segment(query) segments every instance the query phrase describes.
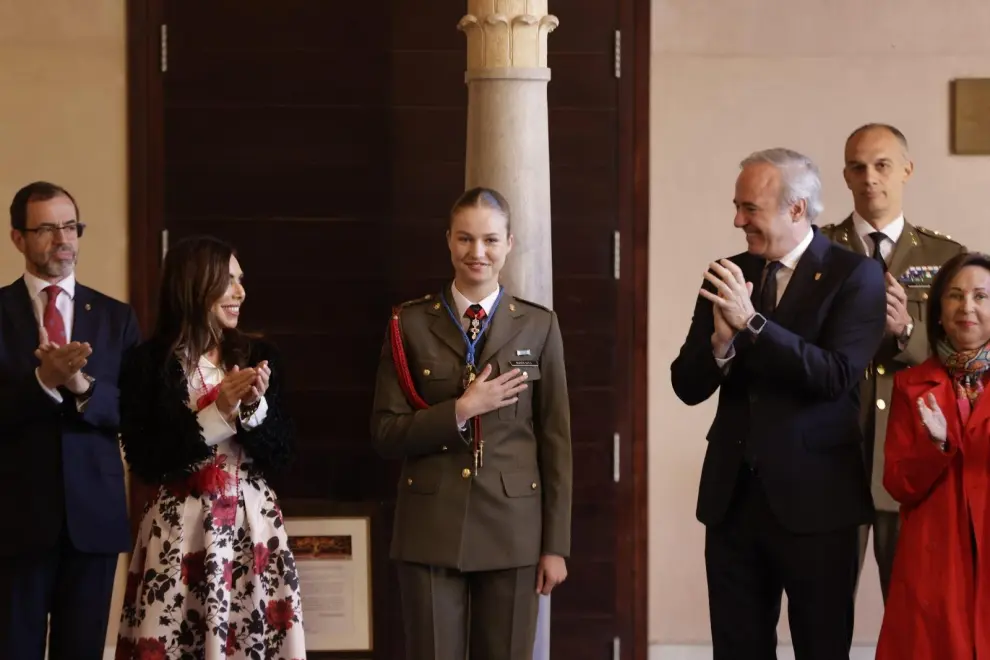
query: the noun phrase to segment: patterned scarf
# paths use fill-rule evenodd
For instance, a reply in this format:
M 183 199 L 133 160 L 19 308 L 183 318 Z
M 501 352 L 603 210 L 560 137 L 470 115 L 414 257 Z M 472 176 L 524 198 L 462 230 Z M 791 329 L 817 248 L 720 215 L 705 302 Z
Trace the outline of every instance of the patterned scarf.
M 965 351 L 957 351 L 944 339 L 938 343 L 938 357 L 948 371 L 955 387 L 957 399 L 960 404 L 967 404 L 970 411 L 984 390 L 983 378 L 990 367 L 990 342 L 978 348 Z

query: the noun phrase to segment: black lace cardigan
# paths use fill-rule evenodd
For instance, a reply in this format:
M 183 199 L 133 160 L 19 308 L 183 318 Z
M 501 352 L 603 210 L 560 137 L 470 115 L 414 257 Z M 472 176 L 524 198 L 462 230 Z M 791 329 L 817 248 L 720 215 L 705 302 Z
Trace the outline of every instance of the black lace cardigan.
M 205 443 L 196 413 L 189 408 L 188 384 L 178 358 L 167 355 L 168 347 L 161 341 L 152 339 L 128 351 L 124 358 L 119 383 L 121 411 L 120 438 L 126 459 L 132 472 L 146 483 L 160 483 L 187 476 L 195 464 L 212 454 L 212 449 Z M 265 396 L 268 408 L 265 421 L 254 429 L 243 428 L 238 420 L 236 438 L 252 458 L 256 467 L 268 474 L 287 466 L 293 455 L 294 428 L 283 402 L 284 386 L 279 356 L 272 345 L 256 339 L 251 346 L 248 363 L 253 366 L 266 359 L 271 369 L 271 376 Z

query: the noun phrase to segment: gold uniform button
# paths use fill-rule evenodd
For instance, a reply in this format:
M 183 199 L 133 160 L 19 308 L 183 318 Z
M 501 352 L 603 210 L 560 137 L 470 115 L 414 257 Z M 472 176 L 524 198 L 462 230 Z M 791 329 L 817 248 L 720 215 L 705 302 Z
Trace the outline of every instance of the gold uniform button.
M 923 300 L 927 300 L 929 296 L 928 293 L 922 293 L 922 296 L 921 296 Z
M 886 404 L 884 400 L 880 399 L 878 399 L 876 403 L 877 408 L 880 410 L 885 410 L 886 406 Z
M 464 468 L 461 473 L 462 477 L 466 479 L 470 477 L 471 475 L 471 470 L 468 468 Z
M 531 485 L 531 489 L 536 490 L 537 488 L 537 483 L 533 482 Z
M 431 374 L 431 370 L 429 369 L 424 369 L 423 371 L 423 375 L 426 376 L 430 376 Z
M 413 480 L 412 478 L 408 478 L 407 481 L 407 485 L 411 486 L 413 484 Z
M 876 370 L 877 374 L 882 375 L 886 374 L 885 373 L 885 369 L 883 365 L 877 365 Z

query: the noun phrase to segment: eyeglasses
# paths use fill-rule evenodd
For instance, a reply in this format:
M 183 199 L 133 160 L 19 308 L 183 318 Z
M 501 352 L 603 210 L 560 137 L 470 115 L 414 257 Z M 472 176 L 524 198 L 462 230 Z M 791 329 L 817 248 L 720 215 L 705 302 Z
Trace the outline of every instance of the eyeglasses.
M 25 229 L 20 230 L 25 233 L 34 233 L 42 238 L 54 236 L 57 231 L 62 231 L 64 235 L 70 237 L 75 236 L 82 237 L 86 224 L 77 222 L 71 222 L 64 225 L 42 224 L 35 228 Z

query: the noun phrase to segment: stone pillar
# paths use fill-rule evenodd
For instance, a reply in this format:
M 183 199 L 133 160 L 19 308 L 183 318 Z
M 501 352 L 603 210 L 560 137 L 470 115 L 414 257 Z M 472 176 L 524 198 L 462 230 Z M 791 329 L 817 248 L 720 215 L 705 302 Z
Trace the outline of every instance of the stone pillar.
M 468 0 L 468 12 L 457 25 L 467 36 L 467 68 L 465 80 L 469 90 L 465 188 L 484 186 L 494 188 L 506 196 L 512 208 L 512 229 L 516 242 L 502 273 L 503 283 L 517 295 L 547 306 L 552 306 L 551 206 L 550 201 L 547 84 L 550 79 L 550 69 L 546 67 L 548 34 L 558 26 L 558 18 L 548 14 L 547 0 Z
M 480 186 L 494 188 L 505 196 L 511 206 L 515 245 L 506 262 L 501 279 L 508 289 L 519 296 L 552 308 L 552 255 L 547 87 L 551 72 L 547 65 L 547 36 L 558 26 L 558 19 L 548 13 L 548 0 L 468 0 L 467 13 L 457 26 L 467 37 L 467 67 L 465 78 L 469 93 L 468 108 L 465 189 Z M 541 596 L 533 660 L 550 660 L 550 598 Z

